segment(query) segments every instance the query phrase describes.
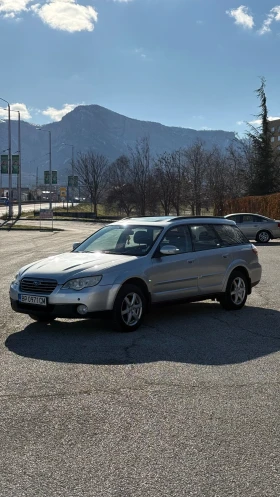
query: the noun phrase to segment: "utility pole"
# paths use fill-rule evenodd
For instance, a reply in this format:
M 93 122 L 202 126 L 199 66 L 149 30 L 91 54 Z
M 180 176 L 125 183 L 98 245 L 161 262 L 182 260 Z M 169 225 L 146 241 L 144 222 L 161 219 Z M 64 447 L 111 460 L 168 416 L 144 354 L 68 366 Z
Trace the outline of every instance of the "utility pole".
M 18 112 L 18 144 L 19 164 L 19 173 L 17 177 L 18 177 L 18 217 L 22 216 L 21 215 L 22 209 L 22 198 L 21 200 L 22 195 L 21 191 L 22 187 L 22 180 L 21 161 L 21 130 L 20 111 L 16 111 Z
M 8 167 L 9 187 L 9 218 L 13 218 L 13 213 L 12 192 L 12 166 L 11 145 L 11 123 L 10 106 L 9 102 L 4 99 L 0 97 L 0 100 L 4 101 L 7 104 L 8 108 Z
M 71 161 L 72 163 L 72 188 L 71 186 L 72 208 L 74 204 L 74 145 L 66 143 L 62 143 L 62 145 L 68 146 L 72 148 L 72 157 Z
M 36 129 L 41 131 L 48 132 L 49 134 L 49 209 L 52 210 L 52 159 L 51 140 L 51 132 L 50 130 L 46 130 L 42 128 L 36 128 Z

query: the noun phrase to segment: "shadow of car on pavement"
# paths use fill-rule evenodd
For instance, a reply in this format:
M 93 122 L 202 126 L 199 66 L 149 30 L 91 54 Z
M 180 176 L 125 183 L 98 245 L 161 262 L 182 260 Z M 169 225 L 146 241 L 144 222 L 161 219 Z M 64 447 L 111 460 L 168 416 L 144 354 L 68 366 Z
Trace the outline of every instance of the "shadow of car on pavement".
M 112 330 L 110 321 L 90 320 L 56 321 L 49 325 L 34 322 L 23 329 L 10 335 L 5 342 L 6 347 L 12 352 L 21 356 L 41 360 L 63 363 L 105 365 L 137 364 L 162 361 L 212 365 L 238 364 L 277 352 L 280 348 L 280 312 L 275 310 L 248 306 L 237 312 L 223 311 L 217 303 L 197 303 L 185 305 L 167 305 L 154 308 L 146 318 L 141 328 L 133 333 L 119 333 Z

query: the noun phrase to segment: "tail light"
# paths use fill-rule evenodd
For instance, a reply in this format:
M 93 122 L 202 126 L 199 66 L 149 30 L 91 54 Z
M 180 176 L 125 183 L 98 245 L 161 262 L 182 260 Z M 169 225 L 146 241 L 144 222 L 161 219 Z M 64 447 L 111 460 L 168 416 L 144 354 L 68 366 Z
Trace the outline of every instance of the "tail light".
M 256 245 L 255 247 L 252 243 L 252 250 L 255 254 L 258 258 L 258 251 L 256 247 Z
M 278 228 L 280 228 L 280 223 L 278 223 Z

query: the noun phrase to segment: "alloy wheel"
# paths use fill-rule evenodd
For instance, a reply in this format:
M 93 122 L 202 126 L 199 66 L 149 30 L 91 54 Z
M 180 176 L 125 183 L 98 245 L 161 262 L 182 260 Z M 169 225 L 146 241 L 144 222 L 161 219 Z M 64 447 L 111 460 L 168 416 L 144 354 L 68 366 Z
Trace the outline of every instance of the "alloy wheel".
M 238 277 L 233 280 L 230 293 L 231 297 L 232 300 L 235 305 L 239 305 L 242 304 L 245 298 L 246 294 L 246 286 L 244 280 L 240 277 Z
M 121 313 L 122 319 L 125 324 L 130 327 L 135 326 L 141 318 L 143 311 L 143 305 L 141 297 L 136 293 L 133 292 L 126 295 L 122 303 L 121 309 Z

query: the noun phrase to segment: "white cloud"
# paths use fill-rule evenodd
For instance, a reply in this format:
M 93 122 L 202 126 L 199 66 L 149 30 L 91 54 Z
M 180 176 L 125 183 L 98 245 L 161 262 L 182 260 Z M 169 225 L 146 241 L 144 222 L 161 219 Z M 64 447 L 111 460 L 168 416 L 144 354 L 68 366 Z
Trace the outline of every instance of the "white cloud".
M 93 31 L 94 26 L 98 19 L 97 11 L 91 6 L 81 5 L 74 0 L 42 0 L 38 3 L 31 5 L 35 0 L 0 0 L 0 14 L 6 19 L 20 20 L 17 16 L 20 12 L 27 11 L 32 11 L 46 24 L 52 28 L 69 32 Z
M 43 5 L 37 4 L 30 8 L 41 18 L 41 20 L 52 28 L 69 32 L 89 31 L 93 31 L 94 25 L 97 21 L 98 15 L 96 11 L 93 7 L 80 5 L 73 0 L 53 0 Z
M 123 3 L 128 3 L 132 1 L 133 0 L 114 0 L 114 2 Z
M 254 126 L 257 125 L 255 126 L 261 125 L 262 122 L 261 119 L 258 119 L 251 121 L 248 123 Z M 269 116 L 268 119 L 270 121 L 279 120 L 280 118 L 280 117 L 275 117 Z
M 15 17 L 11 14 L 19 13 L 25 10 L 26 12 L 28 4 L 33 0 L 0 0 L 0 13 L 4 13 L 6 18 L 7 17 Z M 10 12 L 11 15 L 7 16 Z
M 261 29 L 259 30 L 259 34 L 262 35 L 267 33 L 271 31 L 271 29 L 270 27 L 273 21 L 280 21 L 280 6 L 276 6 L 270 10 L 270 12 L 267 17 L 263 24 Z
M 147 55 L 142 48 L 138 48 L 134 50 L 133 53 L 137 55 L 143 59 L 144 60 L 150 61 L 151 60 Z
M 243 121 L 237 121 L 236 125 L 237 124 L 239 126 L 241 126 L 245 124 L 245 122 Z
M 248 13 L 248 7 L 241 5 L 240 7 L 225 12 L 229 15 L 229 16 L 235 19 L 235 24 L 243 26 L 245 28 L 251 29 L 254 27 L 254 23 L 253 16 Z
M 46 109 L 42 111 L 42 114 L 49 117 L 54 121 L 59 121 L 67 114 L 73 110 L 75 110 L 73 109 L 79 105 L 80 104 L 64 104 L 62 108 L 63 109 L 57 109 L 53 107 L 49 107 Z
M 15 103 L 10 105 L 11 111 L 20 111 L 21 117 L 21 119 L 27 120 L 31 118 L 31 116 L 29 110 L 25 104 L 21 103 Z M 7 110 L 3 108 L 0 108 L 0 117 L 3 118 L 7 119 Z M 16 113 L 17 112 L 11 112 L 11 119 L 17 119 L 18 117 Z

